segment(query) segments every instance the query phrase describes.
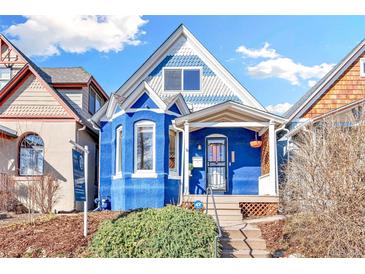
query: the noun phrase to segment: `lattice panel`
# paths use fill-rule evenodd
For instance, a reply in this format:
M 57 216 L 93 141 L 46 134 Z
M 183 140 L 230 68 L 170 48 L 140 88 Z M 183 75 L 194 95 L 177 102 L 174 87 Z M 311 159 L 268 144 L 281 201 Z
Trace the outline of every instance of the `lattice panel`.
M 242 202 L 238 205 L 240 205 L 241 211 L 244 218 L 246 217 L 257 216 L 267 216 L 276 215 L 278 210 L 278 205 L 277 203 L 257 202 Z

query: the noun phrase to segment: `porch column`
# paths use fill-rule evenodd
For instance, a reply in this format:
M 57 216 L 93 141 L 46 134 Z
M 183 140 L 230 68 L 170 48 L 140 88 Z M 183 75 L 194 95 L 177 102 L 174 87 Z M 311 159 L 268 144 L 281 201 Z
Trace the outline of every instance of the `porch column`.
M 185 152 L 184 159 L 184 195 L 188 195 L 189 193 L 189 151 L 189 123 L 186 121 L 185 120 L 184 127 L 184 147 L 185 149 L 184 154 Z
M 275 125 L 274 121 L 270 121 L 269 126 L 269 153 L 270 177 L 270 189 L 275 192 L 276 196 L 278 193 L 277 189 L 277 185 L 276 160 L 276 146 L 277 146 L 276 142 Z

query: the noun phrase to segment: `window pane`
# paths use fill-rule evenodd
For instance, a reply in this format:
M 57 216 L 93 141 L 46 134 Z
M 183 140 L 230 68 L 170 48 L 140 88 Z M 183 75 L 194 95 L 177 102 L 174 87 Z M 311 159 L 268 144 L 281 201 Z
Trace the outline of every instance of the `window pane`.
M 0 90 L 9 82 L 7 80 L 0 80 Z
M 117 168 L 117 172 L 119 172 L 119 174 L 122 170 L 122 131 L 123 130 L 119 129 L 117 131 L 117 164 L 118 164 Z
M 3 80 L 10 80 L 11 76 L 11 69 L 9 68 L 0 68 L 0 79 Z
M 153 151 L 153 127 L 149 126 L 140 126 L 138 127 L 137 128 L 137 170 L 153 170 L 153 156 L 154 158 Z
M 44 148 L 43 141 L 38 135 L 34 134 L 30 134 L 23 139 L 21 143 L 19 155 L 19 171 L 20 175 L 43 175 L 44 161 Z
M 184 70 L 184 90 L 200 90 L 200 71 L 196 69 L 194 70 Z
M 96 100 L 95 96 L 95 92 L 91 90 L 90 89 L 89 98 L 89 112 L 92 114 L 96 113 L 95 112 L 95 100 Z
M 181 75 L 181 70 L 179 69 L 165 69 L 164 72 L 164 89 L 167 90 L 174 90 L 172 91 L 180 90 L 182 89 L 181 84 L 182 84 Z
M 95 112 L 96 112 L 101 108 L 103 104 L 102 100 L 100 96 L 97 96 L 95 106 Z
M 169 136 L 169 169 L 173 171 L 176 171 L 176 132 L 171 130 L 170 129 Z

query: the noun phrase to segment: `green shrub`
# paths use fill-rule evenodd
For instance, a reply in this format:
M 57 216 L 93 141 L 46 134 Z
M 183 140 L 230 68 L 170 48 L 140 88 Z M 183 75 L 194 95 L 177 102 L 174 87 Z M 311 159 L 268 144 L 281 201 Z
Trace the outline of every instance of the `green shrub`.
M 209 257 L 214 257 L 214 252 L 215 238 L 217 235 L 217 229 L 214 221 L 211 217 L 199 212 L 196 212 L 174 206 L 168 206 L 161 209 L 147 209 L 130 213 L 126 216 L 113 221 L 108 221 L 104 222 L 93 238 L 89 249 L 90 255 L 94 257 L 154 258 Z M 220 253 L 220 246 L 218 243 L 218 253 Z

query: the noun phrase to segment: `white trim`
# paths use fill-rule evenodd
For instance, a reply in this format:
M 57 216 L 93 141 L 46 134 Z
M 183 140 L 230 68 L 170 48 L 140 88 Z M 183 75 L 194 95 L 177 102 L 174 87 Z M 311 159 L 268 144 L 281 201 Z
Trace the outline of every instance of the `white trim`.
M 181 93 L 179 93 L 174 100 L 171 101 L 166 107 L 167 110 L 169 111 L 173 104 L 176 104 L 179 109 L 181 113 L 181 115 L 185 115 L 190 114 L 190 111 Z
M 180 117 L 180 115 L 174 112 L 168 110 L 154 109 L 150 109 L 142 108 L 140 109 L 130 109 L 126 110 L 128 111 L 122 110 L 114 114 L 113 115 L 110 119 L 103 119 L 100 121 L 112 121 L 116 118 L 126 113 L 134 113 L 144 111 L 149 111 L 151 112 L 163 114 L 163 113 L 171 115 L 176 117 Z
M 192 122 L 194 123 L 190 123 L 190 127 L 197 127 L 201 128 L 212 127 L 216 128 L 229 127 L 265 127 L 269 126 L 269 122 Z
M 202 72 L 203 68 L 200 66 L 189 66 L 183 67 L 163 67 L 162 70 L 162 89 L 164 94 L 175 94 L 183 92 L 183 93 L 190 94 L 195 92 L 196 93 L 201 93 L 202 91 Z M 165 70 L 181 70 L 181 90 L 165 90 Z M 199 89 L 197 90 L 185 90 L 184 85 L 184 76 L 185 70 L 199 70 Z
M 270 121 L 269 130 L 269 161 L 270 173 L 269 171 L 270 177 L 269 176 L 271 187 L 275 189 L 276 193 L 276 195 L 278 194 L 277 181 L 277 176 L 276 178 L 277 172 L 276 173 L 277 167 L 277 157 L 276 153 L 277 153 L 276 149 L 277 143 L 276 141 L 275 124 L 273 121 Z
M 115 176 L 118 177 L 122 177 L 122 171 L 123 167 L 122 165 L 123 161 L 122 156 L 123 158 L 123 154 L 121 150 L 122 148 L 122 140 L 118 138 L 121 132 L 123 135 L 123 126 L 120 126 L 116 128 L 115 135 L 116 140 L 115 159 Z M 119 163 L 119 153 L 121 157 L 121 163 Z M 120 166 L 120 171 L 119 169 Z
M 365 77 L 365 58 L 361 58 L 360 61 L 360 77 Z
M 299 106 L 297 108 L 288 118 L 288 122 L 299 116 L 299 117 L 304 113 L 312 106 L 311 102 L 315 102 L 323 93 L 327 91 L 337 79 L 341 75 L 345 72 L 348 67 L 364 52 L 365 40 L 363 40 L 342 62 L 331 74 L 326 77 L 326 78 L 306 100 Z
M 184 146 L 184 152 L 183 150 L 184 156 L 184 168 L 183 172 L 184 176 L 183 175 L 184 181 L 184 195 L 188 195 L 189 193 L 189 182 L 190 178 L 189 171 L 189 129 L 189 123 L 185 121 L 184 126 L 183 138 Z
M 169 143 L 170 141 L 170 130 L 176 133 L 175 140 L 175 169 L 177 170 L 171 170 L 169 167 L 169 176 L 174 177 L 178 177 L 179 175 L 179 156 L 180 158 L 179 151 L 179 132 L 172 128 L 174 127 L 170 126 L 169 129 Z M 170 150 L 168 150 L 169 154 L 170 152 Z M 170 145 L 169 148 L 170 149 Z
M 282 123 L 286 121 L 286 119 L 268 112 L 257 109 L 240 104 L 232 101 L 228 101 L 223 103 L 212 106 L 205 109 L 200 110 L 185 116 L 180 117 L 176 119 L 176 124 L 181 124 L 185 121 L 190 121 L 196 119 L 203 118 L 206 116 L 217 114 L 218 112 L 222 112 L 226 110 L 231 109 L 247 115 L 251 115 L 253 117 L 257 118 L 264 119 L 268 121 L 272 120 L 279 123 Z
M 141 121 L 137 121 L 134 125 L 134 141 L 133 139 L 134 145 L 134 160 L 133 158 L 134 164 L 133 162 L 134 168 L 134 176 L 140 177 L 141 176 L 146 176 L 151 177 L 151 174 L 155 174 L 156 168 L 156 126 L 155 122 L 148 120 L 139 120 Z M 137 131 L 139 127 L 149 127 L 147 126 L 151 126 L 153 130 L 152 135 L 153 143 L 153 147 L 152 151 L 153 155 L 152 159 L 153 161 L 153 165 L 151 170 L 141 170 L 137 169 Z
M 158 176 L 158 174 L 154 172 L 146 171 L 147 172 L 138 171 L 131 174 L 132 179 L 133 178 L 157 178 Z
M 168 174 L 168 179 L 175 180 L 181 180 L 181 176 L 174 174 Z

